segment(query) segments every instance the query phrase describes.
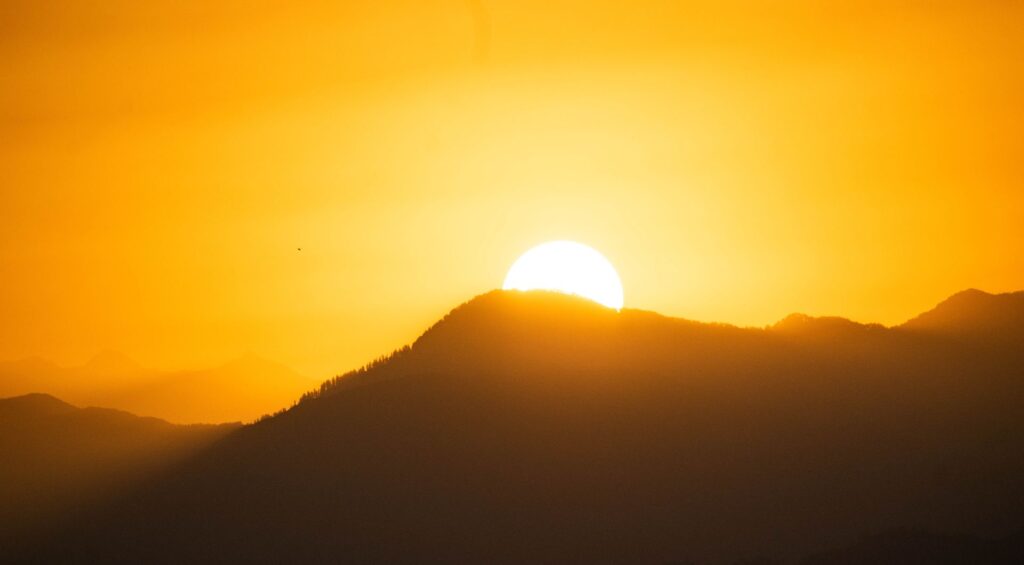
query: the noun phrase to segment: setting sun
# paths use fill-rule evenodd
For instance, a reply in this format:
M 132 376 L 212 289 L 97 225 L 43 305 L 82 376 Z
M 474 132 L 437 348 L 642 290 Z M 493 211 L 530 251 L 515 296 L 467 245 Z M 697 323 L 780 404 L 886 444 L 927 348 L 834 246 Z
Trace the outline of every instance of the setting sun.
M 609 261 L 597 251 L 585 245 L 570 241 L 552 241 L 537 246 L 524 253 L 511 267 L 503 284 L 504 290 L 551 290 L 580 296 L 617 310 L 623 308 L 623 288 L 617 272 Z

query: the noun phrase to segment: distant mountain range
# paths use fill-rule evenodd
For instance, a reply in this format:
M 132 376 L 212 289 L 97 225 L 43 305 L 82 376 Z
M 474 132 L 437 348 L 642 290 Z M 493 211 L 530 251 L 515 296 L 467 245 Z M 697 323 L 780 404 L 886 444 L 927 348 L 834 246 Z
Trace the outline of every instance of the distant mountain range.
M 63 368 L 38 358 L 9 362 L 0 362 L 0 398 L 35 393 L 47 393 L 78 405 L 117 408 L 141 415 L 159 417 L 176 423 L 213 423 L 250 421 L 288 405 L 317 383 L 284 366 L 250 354 L 223 365 L 209 369 L 182 371 L 164 371 L 145 368 L 120 353 L 104 351 L 82 366 Z
M 27 553 L 28 559 L 101 561 L 106 563 L 341 562 L 484 562 L 691 563 L 776 562 L 837 563 L 1011 563 L 1019 554 L 1024 508 L 1024 295 L 966 291 L 899 327 L 794 315 L 767 329 L 704 324 L 629 309 L 618 313 L 578 298 L 548 293 L 494 291 L 461 305 L 424 333 L 413 345 L 308 393 L 298 405 L 225 437 L 127 498 L 108 503 Z M 927 532 L 868 537 L 881 532 Z

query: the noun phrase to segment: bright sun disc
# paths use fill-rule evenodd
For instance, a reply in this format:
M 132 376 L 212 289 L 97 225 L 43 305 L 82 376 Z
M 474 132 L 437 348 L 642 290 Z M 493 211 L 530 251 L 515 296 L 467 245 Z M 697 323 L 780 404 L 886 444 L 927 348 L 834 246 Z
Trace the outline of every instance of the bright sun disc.
M 537 246 L 524 253 L 510 268 L 503 284 L 503 290 L 548 290 L 581 296 L 617 310 L 623 308 L 623 288 L 618 275 L 611 263 L 597 251 L 585 245 L 570 241 L 552 241 Z

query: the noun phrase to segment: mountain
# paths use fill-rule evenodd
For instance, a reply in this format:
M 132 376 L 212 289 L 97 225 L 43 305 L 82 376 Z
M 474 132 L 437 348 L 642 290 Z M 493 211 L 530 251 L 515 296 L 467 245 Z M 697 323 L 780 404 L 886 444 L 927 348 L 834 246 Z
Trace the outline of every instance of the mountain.
M 49 526 L 80 516 L 81 508 L 131 487 L 147 476 L 200 450 L 232 430 L 234 426 L 177 426 L 152 418 L 140 418 L 121 411 L 93 408 L 78 408 L 48 395 L 32 394 L 14 398 L 0 399 L 0 454 L 0 547 L 8 547 L 39 535 Z
M 1024 325 L 994 320 L 1021 320 L 1020 312 L 974 311 L 957 339 L 914 322 L 893 328 L 798 316 L 766 329 L 691 322 L 633 310 L 613 311 L 568 295 L 494 291 L 458 307 L 408 347 L 326 384 L 290 409 L 243 428 L 125 500 L 110 504 L 41 545 L 30 557 L 58 561 L 72 558 L 107 562 L 338 561 L 365 562 L 668 562 L 727 563 L 764 557 L 784 560 L 850 545 L 865 535 L 900 529 L 999 538 L 1024 525 L 1024 399 Z M 1000 339 L 991 341 L 976 330 L 1000 326 Z
M 289 405 L 314 386 L 315 382 L 282 365 L 251 354 L 242 357 L 212 369 L 163 373 L 141 386 L 127 387 L 106 396 L 103 404 L 118 407 L 129 407 L 137 413 L 153 415 L 177 422 L 227 422 L 250 421 Z
M 214 423 L 250 421 L 289 405 L 316 383 L 282 365 L 250 354 L 220 366 L 209 369 L 182 371 L 163 371 L 144 368 L 123 354 L 105 350 L 81 367 L 62 368 L 39 359 L 0 363 L 0 397 L 21 395 L 38 392 L 51 394 L 77 404 L 110 407 L 180 423 Z
M 103 350 L 87 362 L 81 369 L 84 373 L 95 375 L 111 375 L 128 374 L 141 372 L 145 371 L 139 364 L 127 356 L 121 353 L 109 350 Z
M 1019 332 L 1024 323 L 1024 291 L 1011 293 L 993 294 L 974 289 L 970 289 L 953 295 L 934 308 L 905 323 L 902 327 L 919 331 L 979 337 L 986 339 L 1017 339 L 1021 337 Z

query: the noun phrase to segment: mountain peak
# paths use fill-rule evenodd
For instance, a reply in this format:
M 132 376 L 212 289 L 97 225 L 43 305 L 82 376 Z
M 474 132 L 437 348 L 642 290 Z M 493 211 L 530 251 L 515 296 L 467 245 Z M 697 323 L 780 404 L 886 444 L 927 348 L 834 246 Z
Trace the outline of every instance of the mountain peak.
M 1003 333 L 1014 328 L 1024 328 L 1024 292 L 1020 291 L 1008 293 L 994 294 L 972 288 L 954 294 L 940 303 L 932 309 L 904 323 L 901 327 L 908 329 L 948 333 L 981 332 L 988 334 L 996 332 Z
M 995 296 L 996 295 L 974 288 L 969 288 L 958 292 L 950 296 L 946 301 L 959 300 L 973 300 L 982 299 Z
M 0 399 L 0 408 L 5 413 L 38 414 L 55 414 L 74 411 L 78 409 L 77 408 L 51 395 L 42 393 L 32 393 L 9 398 Z
M 536 290 L 528 291 L 506 290 L 494 290 L 478 296 L 455 308 L 431 327 L 414 343 L 413 347 L 432 341 L 441 335 L 449 335 L 453 333 L 466 333 L 468 337 L 481 331 L 502 333 L 515 329 L 569 329 L 598 322 L 615 320 L 621 313 L 582 297 L 551 291 Z
M 546 290 L 504 290 L 496 289 L 477 296 L 455 308 L 450 315 L 460 311 L 466 311 L 480 309 L 551 310 L 591 311 L 614 315 L 617 311 L 578 295 Z
M 121 374 L 139 371 L 143 368 L 132 359 L 122 353 L 111 350 L 103 350 L 88 361 L 82 368 L 90 373 L 105 374 Z
M 264 375 L 286 375 L 290 378 L 304 380 L 306 379 L 286 365 L 268 359 L 250 351 L 248 351 L 239 356 L 211 370 L 216 371 L 246 373 L 250 373 L 255 376 Z
M 842 317 L 832 316 L 816 317 L 799 313 L 794 313 L 784 318 L 775 324 L 767 328 L 770 332 L 793 336 L 832 339 L 836 339 L 858 335 L 864 335 L 886 329 L 878 324 L 862 324 Z

